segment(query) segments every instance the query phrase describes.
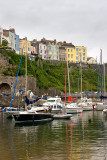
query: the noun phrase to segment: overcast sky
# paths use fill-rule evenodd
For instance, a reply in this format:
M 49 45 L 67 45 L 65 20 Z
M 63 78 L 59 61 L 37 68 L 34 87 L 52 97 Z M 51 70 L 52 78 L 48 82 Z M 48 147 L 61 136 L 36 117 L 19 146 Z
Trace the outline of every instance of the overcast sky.
M 94 56 L 92 57 L 96 58 L 96 56 L 99 62 L 100 54 L 100 49 L 102 49 L 103 58 L 103 62 L 107 62 L 107 26 L 107 0 L 8 0 L 6 1 L 0 0 L 0 24 L 3 28 L 7 29 L 11 28 L 9 27 L 15 28 L 17 34 L 22 38 L 26 36 L 27 36 L 29 41 L 35 38 L 39 40 L 44 37 L 47 39 L 52 39 L 50 40 L 56 39 L 57 41 L 61 41 L 72 42 L 74 45 L 79 46 L 83 46 L 87 47 L 87 53 L 88 57 Z

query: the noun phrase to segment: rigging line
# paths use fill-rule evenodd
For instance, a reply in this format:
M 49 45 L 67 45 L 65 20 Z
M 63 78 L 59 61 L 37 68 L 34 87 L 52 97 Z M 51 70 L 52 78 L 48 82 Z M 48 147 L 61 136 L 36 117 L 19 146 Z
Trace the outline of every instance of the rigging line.
M 22 58 L 22 54 L 21 56 L 19 66 L 17 74 L 16 80 L 13 93 L 10 105 L 9 109 L 9 111 L 12 105 L 13 100 L 16 87 L 18 78 L 20 67 Z
M 66 56 L 65 69 L 65 106 L 66 104 L 66 82 L 67 70 L 67 54 L 66 52 Z
M 103 66 L 103 70 L 102 79 L 101 90 L 101 94 L 102 94 L 103 82 L 104 70 L 104 64 Z
M 80 73 L 80 63 L 79 65 L 79 71 L 78 84 L 78 90 L 77 97 L 77 101 L 78 103 L 78 99 L 79 89 L 79 85 Z
M 100 68 L 100 63 L 99 65 L 99 69 L 98 76 L 98 80 L 97 91 L 97 100 L 98 98 L 98 90 L 99 84 L 99 80 Z

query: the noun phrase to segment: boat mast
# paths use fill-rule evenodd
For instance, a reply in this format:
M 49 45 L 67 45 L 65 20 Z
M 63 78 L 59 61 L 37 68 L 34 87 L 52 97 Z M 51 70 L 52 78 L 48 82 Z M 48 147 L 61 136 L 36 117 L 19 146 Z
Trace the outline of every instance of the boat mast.
M 81 72 L 81 99 L 82 97 L 82 63 L 81 56 L 82 56 L 80 52 L 80 60 Z
M 106 91 L 105 86 L 105 63 L 104 65 L 104 96 Z
M 66 75 L 67 63 L 67 48 L 66 50 L 66 55 L 65 68 L 65 106 L 66 104 Z
M 68 81 L 69 93 L 69 97 L 70 95 L 70 82 L 69 73 L 68 60 L 67 58 L 67 65 L 68 77 Z
M 25 38 L 26 49 L 25 56 L 25 94 L 27 97 L 27 38 Z M 25 110 L 27 110 L 27 104 L 25 102 Z

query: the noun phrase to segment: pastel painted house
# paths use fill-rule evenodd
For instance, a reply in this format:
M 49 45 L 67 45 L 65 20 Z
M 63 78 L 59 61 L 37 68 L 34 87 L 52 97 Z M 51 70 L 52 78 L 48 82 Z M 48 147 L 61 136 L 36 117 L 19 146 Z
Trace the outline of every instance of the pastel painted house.
M 11 47 L 11 42 L 8 35 L 6 37 L 4 34 L 3 29 L 0 25 L 0 45 L 2 45 L 2 41 L 5 40 L 9 41 L 8 42 L 8 47 Z
M 3 34 L 4 36 L 9 38 L 10 42 L 9 47 L 13 50 L 15 50 L 15 30 L 13 28 L 9 30 L 4 29 L 3 32 Z
M 31 54 L 31 42 L 27 40 L 27 37 L 26 37 L 22 39 L 21 38 L 19 43 L 20 47 L 20 54 L 26 55 L 27 53 L 27 55 L 30 54 Z
M 4 39 L 8 41 L 8 47 L 9 47 L 17 53 L 19 54 L 19 35 L 16 35 L 15 30 L 16 29 L 12 28 L 8 30 L 4 29 L 3 30 L 2 41 Z
M 18 55 L 19 53 L 19 35 L 16 35 L 15 33 L 15 50 Z
M 97 60 L 92 57 L 87 57 L 87 63 L 90 64 L 97 64 Z
M 50 60 L 55 60 L 59 61 L 59 47 L 56 42 L 55 44 L 54 42 L 52 43 L 49 42 L 48 47 L 48 54 L 47 59 Z
M 46 60 L 47 58 L 47 44 L 43 42 L 39 42 L 39 55 L 42 59 Z
M 38 45 L 38 43 L 36 39 L 35 38 L 32 42 L 31 40 L 31 54 L 36 56 L 37 55 L 38 55 L 37 51 Z
M 76 46 L 75 49 L 76 56 L 74 61 L 77 63 L 79 63 L 81 61 L 83 63 L 87 63 L 87 48 L 83 46 Z

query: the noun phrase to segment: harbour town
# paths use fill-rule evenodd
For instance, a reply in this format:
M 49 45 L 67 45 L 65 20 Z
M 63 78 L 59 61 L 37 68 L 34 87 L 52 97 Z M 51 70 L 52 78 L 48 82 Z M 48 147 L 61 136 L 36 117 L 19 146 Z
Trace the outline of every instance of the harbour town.
M 25 160 L 31 159 L 46 160 L 65 160 L 106 159 L 107 155 L 107 101 L 107 94 L 106 90 L 107 86 L 107 64 L 102 62 L 103 51 L 101 48 L 99 52 L 100 58 L 100 63 L 97 62 L 97 58 L 89 57 L 88 58 L 87 47 L 81 46 L 75 46 L 74 44 L 65 42 L 57 42 L 57 40 L 48 40 L 44 38 L 39 41 L 36 40 L 28 41 L 27 37 L 20 39 L 16 33 L 14 27 L 7 30 L 0 27 L 0 140 L 0 150 L 1 160 L 16 160 L 20 159 Z

